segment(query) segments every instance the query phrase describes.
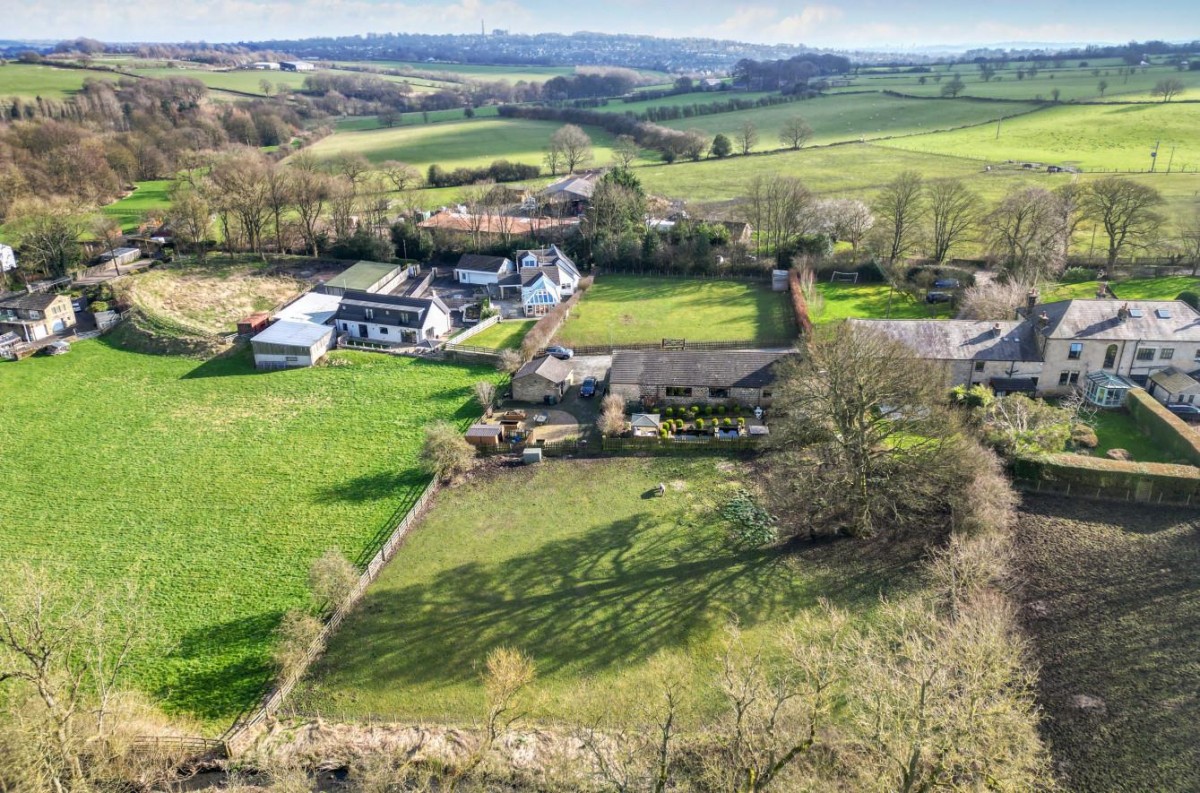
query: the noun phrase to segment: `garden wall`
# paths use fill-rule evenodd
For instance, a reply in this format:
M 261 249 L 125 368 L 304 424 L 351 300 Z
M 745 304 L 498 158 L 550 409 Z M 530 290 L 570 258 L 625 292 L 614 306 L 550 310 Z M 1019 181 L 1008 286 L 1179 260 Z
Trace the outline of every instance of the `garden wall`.
M 1200 465 L 1200 435 L 1143 389 L 1132 389 L 1128 394 L 1126 406 L 1139 427 L 1173 456 L 1189 462 L 1193 465 Z

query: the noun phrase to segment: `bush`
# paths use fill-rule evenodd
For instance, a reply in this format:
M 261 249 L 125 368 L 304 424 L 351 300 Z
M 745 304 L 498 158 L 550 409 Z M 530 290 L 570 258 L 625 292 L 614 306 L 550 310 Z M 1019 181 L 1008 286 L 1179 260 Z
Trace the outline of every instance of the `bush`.
M 732 422 L 730 418 L 727 417 L 722 420 L 722 425 L 727 428 L 732 426 Z
M 692 414 L 693 418 L 697 416 L 700 412 L 701 408 L 697 405 L 692 405 L 690 409 L 690 413 Z
M 720 405 L 719 407 L 718 405 L 717 411 L 718 415 L 724 416 L 726 413 L 726 408 L 724 405 Z
M 713 415 L 713 407 L 710 405 L 706 405 L 704 408 L 704 415 L 709 416 Z
M 659 435 L 660 439 L 667 439 L 668 435 L 668 431 L 664 428 L 660 428 Z
M 92 313 L 97 313 L 109 310 L 110 307 L 108 302 L 103 301 L 97 301 L 90 304 L 89 309 Z
M 329 549 L 310 566 L 308 579 L 309 589 L 318 607 L 327 605 L 335 608 L 343 603 L 357 584 L 360 576 L 359 571 L 337 547 Z
M 741 489 L 721 507 L 721 515 L 728 525 L 728 536 L 735 545 L 754 547 L 760 547 L 773 542 L 777 539 L 774 519 L 766 510 L 761 507 L 747 491 Z
M 450 422 L 441 421 L 426 427 L 424 444 L 420 455 L 422 467 L 425 471 L 436 478 L 444 480 L 452 480 L 470 471 L 476 463 L 476 451 Z
M 675 411 L 673 407 L 667 406 L 664 411 L 664 416 L 669 418 L 674 416 Z
M 737 420 L 738 427 L 743 429 L 746 425 L 746 419 L 741 417 L 740 416 Z
M 698 430 L 703 430 L 705 427 L 705 420 L 702 418 L 697 418 L 695 421 L 695 425 Z
M 1095 280 L 1097 275 L 1097 271 L 1093 269 L 1082 267 L 1068 267 L 1061 275 L 1059 280 L 1063 283 L 1078 283 Z
M 1092 449 L 1096 448 L 1099 443 L 1098 436 L 1093 428 L 1083 423 L 1073 426 L 1071 432 L 1071 442 L 1077 447 Z
M 1200 310 L 1200 294 L 1192 291 L 1184 291 L 1178 295 L 1176 299 L 1185 303 L 1195 310 Z

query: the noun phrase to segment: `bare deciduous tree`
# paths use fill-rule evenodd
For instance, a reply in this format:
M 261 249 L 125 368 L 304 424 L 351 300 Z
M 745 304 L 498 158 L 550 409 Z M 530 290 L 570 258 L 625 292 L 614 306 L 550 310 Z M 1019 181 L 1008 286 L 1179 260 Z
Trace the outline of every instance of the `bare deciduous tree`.
M 1162 195 L 1152 187 L 1118 177 L 1106 177 L 1090 183 L 1081 200 L 1082 213 L 1102 229 L 1108 239 L 1107 261 L 1110 267 L 1125 249 L 1145 247 L 1154 241 L 1161 228 L 1163 218 L 1155 209 L 1163 203 Z
M 933 180 L 925 185 L 925 202 L 927 206 L 930 225 L 930 255 L 936 263 L 944 262 L 954 248 L 970 240 L 975 232 L 979 218 L 980 198 L 958 179 Z
M 424 470 L 439 480 L 452 481 L 470 471 L 477 462 L 475 449 L 466 440 L 456 427 L 448 422 L 440 421 L 426 427 L 424 442 L 421 453 L 421 463 Z
M 490 414 L 492 408 L 495 403 L 496 389 L 495 384 L 490 381 L 482 380 L 475 383 L 473 388 L 475 399 L 486 414 Z
M 1163 103 L 1171 101 L 1171 99 L 1183 92 L 1185 87 L 1183 81 L 1179 78 L 1172 77 L 1158 80 L 1152 89 L 1151 94 L 1156 97 L 1161 97 Z
M 875 220 L 870 207 L 865 202 L 854 199 L 831 199 L 822 202 L 822 211 L 825 217 L 826 226 L 836 239 L 848 242 L 852 245 L 853 251 L 857 252 L 859 246 L 873 227 Z
M 640 150 L 634 138 L 628 135 L 619 135 L 612 148 L 617 163 L 620 167 L 627 168 L 631 167 L 632 163 L 640 156 Z
M 785 146 L 795 150 L 802 148 L 813 136 L 813 130 L 803 117 L 795 116 L 785 121 L 780 131 L 779 137 L 781 142 Z
M 202 264 L 206 261 L 209 242 L 212 230 L 212 210 L 203 193 L 197 189 L 179 184 L 172 191 L 171 207 L 168 212 L 167 219 L 174 231 L 178 242 L 184 250 L 196 256 L 198 262 Z
M 920 223 L 924 210 L 922 198 L 923 177 L 913 171 L 904 171 L 883 187 L 872 206 L 877 220 L 876 225 L 880 254 L 889 261 L 898 260 L 908 255 L 916 246 Z
M 603 435 L 611 437 L 622 434 L 625 429 L 625 403 L 623 398 L 616 394 L 610 393 L 604 397 L 600 416 L 597 425 Z
M 1065 261 L 1065 237 L 1062 212 L 1057 197 L 1042 188 L 1030 187 L 1017 189 L 1005 196 L 986 218 L 986 242 L 992 254 L 1000 257 L 1005 265 L 1018 279 L 1034 284 L 1043 279 L 1055 276 L 1061 269 Z
M 557 152 L 558 160 L 568 173 L 573 173 L 576 169 L 590 163 L 593 157 L 593 147 L 592 140 L 582 128 L 573 124 L 566 124 L 552 134 L 550 142 L 550 153 Z M 552 174 L 557 170 L 552 165 Z
M 335 608 L 344 602 L 357 584 L 360 577 L 359 571 L 349 559 L 338 548 L 334 547 L 327 550 L 313 562 L 309 569 L 308 578 L 308 586 L 318 607 L 327 604 Z
M 1027 295 L 1034 285 L 1014 277 L 1003 281 L 996 279 L 974 285 L 964 290 L 960 302 L 959 318 L 981 320 L 1007 320 L 1014 319 L 1016 310 L 1025 304 Z
M 292 183 L 294 205 L 300 220 L 300 229 L 301 235 L 312 256 L 318 256 L 321 230 L 321 222 L 325 215 L 326 208 L 333 192 L 332 179 L 324 173 L 299 167 L 295 172 Z
M 420 171 L 415 166 L 394 160 L 385 161 L 380 167 L 380 170 L 394 187 L 396 191 L 403 192 L 411 188 L 416 188 L 421 184 L 422 178 Z
M 798 236 L 818 231 L 821 220 L 819 207 L 812 194 L 799 180 L 788 177 L 759 175 L 751 179 L 743 206 L 743 217 L 754 227 L 756 234 L 756 250 L 760 256 L 767 251 L 780 252 Z
M 751 121 L 745 121 L 738 130 L 735 136 L 735 140 L 742 155 L 748 155 L 757 144 L 759 140 L 759 135 L 756 127 Z

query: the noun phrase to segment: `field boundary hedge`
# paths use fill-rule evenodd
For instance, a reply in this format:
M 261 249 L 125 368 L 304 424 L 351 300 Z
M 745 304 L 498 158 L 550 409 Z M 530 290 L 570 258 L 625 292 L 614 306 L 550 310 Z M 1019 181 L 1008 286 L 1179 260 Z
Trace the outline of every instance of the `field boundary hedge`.
M 788 276 L 788 280 L 791 303 L 797 325 L 803 335 L 811 335 L 814 327 L 810 317 L 806 299 L 800 281 L 799 270 L 791 269 Z
M 1139 388 L 1129 391 L 1126 406 L 1138 426 L 1147 432 L 1151 438 L 1163 446 L 1173 455 L 1186 460 L 1193 465 L 1200 465 L 1200 437 L 1189 426 L 1143 389 Z
M 1200 506 L 1200 469 L 1195 466 L 1124 461 L 1070 454 L 1059 454 L 1041 458 L 1018 458 L 1009 463 L 1016 487 L 1030 491 L 1092 499 L 1176 505 Z

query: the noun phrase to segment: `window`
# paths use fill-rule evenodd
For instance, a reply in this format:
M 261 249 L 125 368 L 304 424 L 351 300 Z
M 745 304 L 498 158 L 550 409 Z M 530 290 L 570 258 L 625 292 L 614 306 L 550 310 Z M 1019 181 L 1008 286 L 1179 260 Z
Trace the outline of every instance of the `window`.
M 294 356 L 288 355 L 290 356 L 285 356 L 285 361 L 291 363 L 298 362 L 298 356 Z
M 688 387 L 666 387 L 666 395 L 669 397 L 690 397 L 692 394 L 692 388 Z
M 727 399 L 729 395 L 728 389 L 724 388 L 709 388 L 709 397 L 719 399 Z
M 386 326 L 381 326 L 379 329 L 380 334 L 383 335 L 387 335 L 389 334 L 389 330 Z
M 1112 368 L 1114 367 L 1118 351 L 1117 345 L 1113 344 L 1108 346 L 1102 368 Z
M 1159 308 L 1155 310 L 1156 316 L 1161 319 L 1171 319 L 1171 313 L 1169 309 L 1165 308 Z
M 1174 348 L 1161 348 L 1159 351 L 1159 360 L 1168 360 L 1173 358 Z
M 763 389 L 761 393 L 763 399 L 768 399 L 772 398 L 773 394 L 772 389 Z
M 1142 348 L 1137 351 L 1136 358 L 1139 361 L 1153 361 L 1155 357 L 1156 348 Z
M 367 308 L 364 310 L 365 318 L 369 320 L 374 318 L 374 310 L 371 308 Z
M 1064 371 L 1060 373 L 1058 385 L 1061 386 L 1075 385 L 1078 381 L 1079 375 L 1079 371 Z
M 974 371 L 977 373 L 983 372 L 985 368 L 985 361 L 976 361 L 974 364 Z
M 1073 360 L 1077 360 L 1081 358 L 1083 347 L 1082 343 L 1071 343 L 1069 350 L 1068 359 Z

